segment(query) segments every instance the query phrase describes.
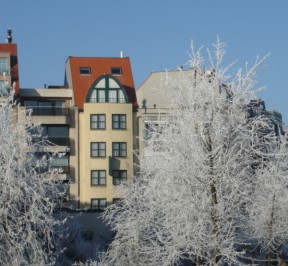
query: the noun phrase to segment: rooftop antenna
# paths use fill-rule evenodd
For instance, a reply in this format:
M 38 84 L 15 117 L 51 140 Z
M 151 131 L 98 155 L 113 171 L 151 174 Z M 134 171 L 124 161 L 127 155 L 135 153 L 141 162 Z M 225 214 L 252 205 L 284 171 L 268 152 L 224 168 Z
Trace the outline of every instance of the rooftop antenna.
M 7 31 L 7 34 L 6 43 L 12 43 L 12 39 L 13 41 L 12 36 L 12 29 L 9 27 Z
M 120 58 L 123 58 L 124 57 L 124 53 L 121 49 L 120 54 Z

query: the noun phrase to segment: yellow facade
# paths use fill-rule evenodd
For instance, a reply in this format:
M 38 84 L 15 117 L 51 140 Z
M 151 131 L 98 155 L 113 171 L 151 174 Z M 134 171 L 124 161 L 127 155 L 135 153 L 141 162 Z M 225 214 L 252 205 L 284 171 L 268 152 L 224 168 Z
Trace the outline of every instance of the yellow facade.
M 117 190 L 117 185 L 113 185 L 113 177 L 109 173 L 109 156 L 112 156 L 112 170 L 126 170 L 128 181 L 133 175 L 133 112 L 131 103 L 84 103 L 83 112 L 79 112 L 79 132 L 80 160 L 79 164 L 80 168 L 80 176 L 79 180 L 80 192 L 80 208 L 91 208 L 91 199 L 105 199 L 108 205 L 116 199 L 121 198 L 121 196 Z M 106 170 L 106 185 L 91 185 L 91 170 Z M 106 147 L 106 153 L 104 157 L 91 157 L 91 143 L 96 143 L 105 143 Z M 116 115 L 119 114 L 126 115 L 126 129 L 112 129 L 112 114 Z M 91 129 L 91 115 L 96 115 L 98 114 L 105 115 L 105 129 Z M 112 143 L 126 143 L 127 156 L 121 157 L 113 157 L 112 150 Z

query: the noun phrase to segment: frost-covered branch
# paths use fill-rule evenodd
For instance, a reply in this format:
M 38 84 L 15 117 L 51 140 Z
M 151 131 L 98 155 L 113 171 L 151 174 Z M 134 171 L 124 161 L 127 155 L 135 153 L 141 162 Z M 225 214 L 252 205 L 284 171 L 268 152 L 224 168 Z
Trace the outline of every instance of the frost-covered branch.
M 216 51 L 210 57 L 211 65 L 207 67 L 208 71 L 203 70 L 203 57 L 200 50 L 192 49 L 190 62 L 194 75 L 187 78 L 182 75 L 180 80 L 167 82 L 165 93 L 170 100 L 170 110 L 158 125 L 151 123 L 149 137 L 146 141 L 140 175 L 131 184 L 122 185 L 121 190 L 124 198 L 120 205 L 113 205 L 106 210 L 105 217 L 117 234 L 102 262 L 106 265 L 173 265 L 187 259 L 206 265 L 242 265 L 241 259 L 245 254 L 245 250 L 240 247 L 251 239 L 246 238 L 252 215 L 247 214 L 248 207 L 256 211 L 250 203 L 257 199 L 257 189 L 263 191 L 259 184 L 262 177 L 269 176 L 271 181 L 276 175 L 268 166 L 267 159 L 273 158 L 278 141 L 267 118 L 261 115 L 250 117 L 247 110 L 251 100 L 255 98 L 255 80 L 256 70 L 261 62 L 257 60 L 254 66 L 244 72 L 240 69 L 233 78 L 229 67 L 222 67 L 225 45 L 218 40 L 214 47 Z M 267 219 L 271 218 L 271 213 L 260 197 L 258 202 L 267 212 Z M 271 225 L 263 229 L 268 236 Z M 275 208 L 276 196 L 274 203 L 273 221 L 276 216 Z M 273 193 L 277 191 L 274 185 Z M 173 92 L 166 94 L 169 89 Z M 283 174 L 278 177 L 282 180 Z
M 1 95 L 1 102 L 5 104 L 0 107 L 0 177 L 1 184 L 0 195 L 0 256 L 1 264 L 6 265 L 45 265 L 53 262 L 54 255 L 53 234 L 53 226 L 58 223 L 52 216 L 54 209 L 61 194 L 59 190 L 59 185 L 55 183 L 56 172 L 49 173 L 40 171 L 41 167 L 47 164 L 49 159 L 46 157 L 36 158 L 33 152 L 35 148 L 30 135 L 27 131 L 26 124 L 16 120 L 15 111 L 16 104 L 13 101 L 13 94 L 7 93 Z

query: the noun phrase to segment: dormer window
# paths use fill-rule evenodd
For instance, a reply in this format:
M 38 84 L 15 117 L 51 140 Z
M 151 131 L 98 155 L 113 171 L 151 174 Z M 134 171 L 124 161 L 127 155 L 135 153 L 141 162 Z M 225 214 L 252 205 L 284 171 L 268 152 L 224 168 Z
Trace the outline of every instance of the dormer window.
M 111 74 L 117 76 L 122 75 L 122 68 L 120 67 L 111 67 Z
M 91 68 L 89 67 L 80 67 L 80 74 L 83 75 L 90 75 L 91 73 Z
M 113 103 L 126 103 L 127 101 L 127 96 L 125 90 L 119 82 L 111 76 L 109 75 L 105 75 L 96 80 L 96 81 L 92 86 L 89 91 L 86 100 L 86 102 L 95 102 L 102 103 L 100 102 L 106 103 L 108 102 Z

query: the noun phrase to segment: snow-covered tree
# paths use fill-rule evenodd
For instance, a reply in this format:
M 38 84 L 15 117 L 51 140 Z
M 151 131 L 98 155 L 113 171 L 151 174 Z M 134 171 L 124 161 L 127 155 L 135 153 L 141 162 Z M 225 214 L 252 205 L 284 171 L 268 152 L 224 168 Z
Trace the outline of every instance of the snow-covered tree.
M 255 176 L 254 186 L 255 186 L 254 192 L 250 204 L 248 204 L 249 221 L 251 230 L 251 236 L 254 236 L 259 242 L 261 248 L 267 255 L 267 259 L 270 260 L 279 252 L 280 245 L 286 242 L 287 244 L 288 236 L 288 168 L 287 164 L 288 158 L 288 149 L 287 136 L 279 136 L 278 142 L 274 144 L 274 152 L 266 155 L 263 161 L 263 167 L 258 167 Z
M 37 128 L 32 126 L 27 130 L 25 123 L 17 122 L 15 111 L 16 106 L 13 100 L 13 94 L 5 83 L 1 90 L 0 127 L 0 183 L 1 181 L 0 193 L 0 265 L 46 265 L 53 262 L 54 253 L 53 238 L 53 226 L 59 222 L 52 217 L 53 211 L 61 194 L 59 190 L 59 186 L 53 180 L 57 172 L 47 173 L 43 173 L 41 169 L 44 169 L 49 162 L 49 158 L 45 156 L 38 158 L 34 157 L 34 153 L 43 143 L 33 143 L 33 136 L 28 131 L 35 133 Z
M 204 72 L 204 60 L 201 54 L 201 49 L 196 52 L 192 46 L 190 65 L 194 71 L 191 77 L 184 76 L 175 82 L 168 82 L 163 90 L 163 97 L 169 97 L 171 109 L 165 117 L 159 117 L 160 123 L 151 123 L 149 135 L 141 160 L 141 170 L 133 183 L 121 185 L 124 200 L 119 204 L 113 205 L 106 210 L 105 217 L 117 234 L 108 251 L 103 257 L 102 264 L 107 265 L 171 265 L 178 264 L 186 259 L 196 261 L 198 265 L 240 265 L 245 252 L 241 248 L 245 241 L 248 224 L 247 209 L 252 200 L 261 176 L 268 175 L 265 162 L 274 152 L 273 148 L 277 140 L 266 117 L 260 115 L 249 117 L 248 107 L 251 100 L 255 99 L 255 73 L 262 60 L 257 60 L 251 68 L 240 69 L 233 73 L 230 66 L 222 66 L 225 45 L 218 40 L 213 53 L 208 50 L 209 65 Z

